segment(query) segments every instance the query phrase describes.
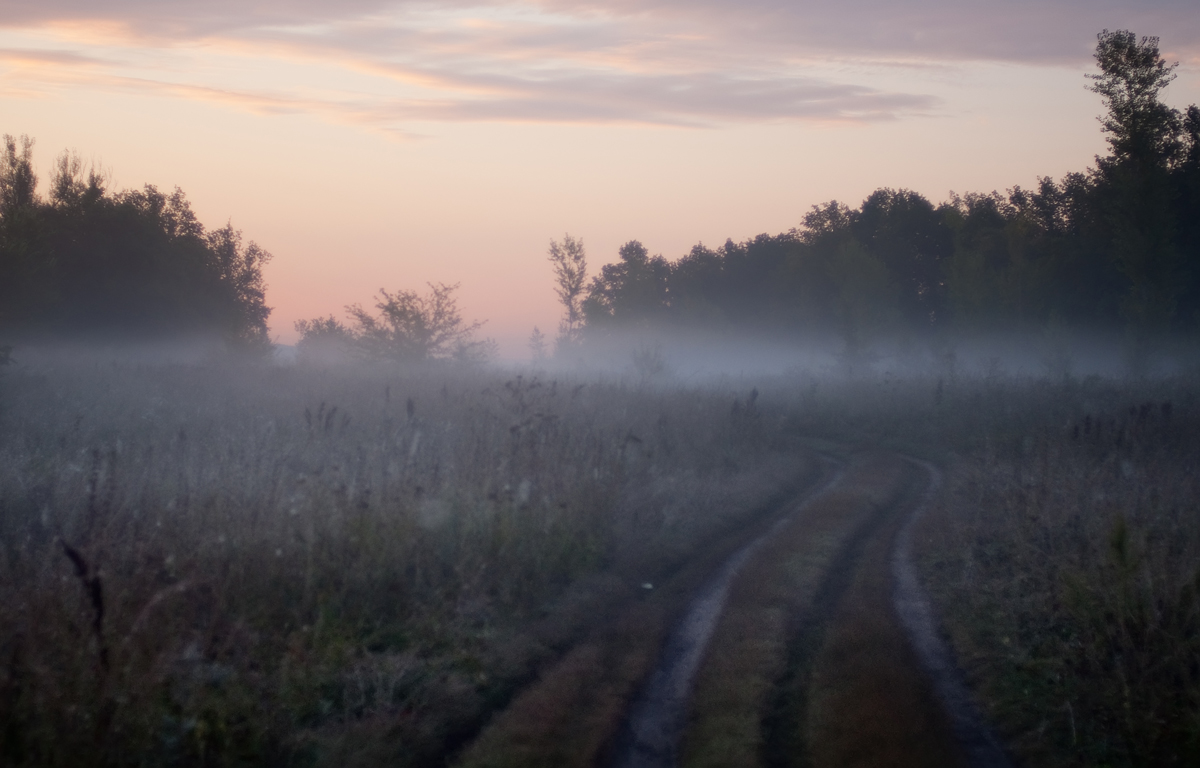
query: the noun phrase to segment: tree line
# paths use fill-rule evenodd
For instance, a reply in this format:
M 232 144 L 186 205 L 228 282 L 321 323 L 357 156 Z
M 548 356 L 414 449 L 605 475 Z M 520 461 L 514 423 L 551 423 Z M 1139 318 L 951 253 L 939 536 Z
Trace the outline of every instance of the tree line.
M 834 200 L 811 208 L 796 229 L 712 248 L 700 244 L 673 262 L 632 240 L 620 247 L 618 260 L 589 277 L 583 243 L 569 235 L 549 247 L 556 288 L 564 309 L 556 346 L 571 347 L 615 331 L 680 328 L 790 336 L 804 332 L 838 333 L 853 356 L 886 331 L 907 334 L 1038 330 L 1050 324 L 1125 332 L 1135 340 L 1200 330 L 1200 110 L 1194 104 L 1181 112 L 1163 103 L 1159 95 L 1176 75 L 1159 53 L 1158 39 L 1122 30 L 1099 34 L 1090 88 L 1102 97 L 1107 112 L 1099 119 L 1110 150 L 1086 171 L 1039 180 L 1036 188 L 958 195 L 938 204 L 911 190 L 878 189 L 855 208 Z M 263 268 L 271 255 L 229 225 L 210 231 L 198 221 L 182 190 L 166 194 L 153 187 L 115 192 L 108 189 L 106 176 L 66 151 L 55 160 L 46 196 L 38 194 L 30 138 L 5 136 L 0 151 L 0 338 L 162 338 L 214 333 L 243 348 L 269 349 Z M 485 358 L 495 350 L 494 342 L 474 338 L 481 324 L 462 320 L 451 285 L 432 284 L 428 292 L 380 291 L 373 312 L 351 304 L 348 324 L 331 317 L 297 322 L 301 350 L 336 349 L 354 356 L 400 360 Z M 530 343 L 542 355 L 549 346 L 538 329 Z
M 853 355 L 886 329 L 910 334 L 1041 330 L 1051 324 L 1127 333 L 1136 342 L 1162 333 L 1200 331 L 1200 110 L 1194 104 L 1181 112 L 1162 103 L 1160 93 L 1176 74 L 1159 53 L 1157 38 L 1105 30 L 1098 37 L 1095 56 L 1099 72 L 1087 77 L 1108 111 L 1099 118 L 1111 152 L 1087 171 L 1068 174 L 1063 179 L 1040 178 L 1036 188 L 958 195 L 938 204 L 911 190 L 877 189 L 855 208 L 834 200 L 811 208 L 797 229 L 712 248 L 700 244 L 675 262 L 652 254 L 636 239 L 620 247 L 619 258 L 588 281 L 583 243 L 569 236 L 551 243 L 549 256 L 564 314 L 558 340 L 560 347 L 619 330 L 697 328 L 786 335 L 811 331 L 839 334 Z
M 64 151 L 54 162 L 47 195 L 40 195 L 33 160 L 33 139 L 5 135 L 0 153 L 0 335 L 11 340 L 162 340 L 196 335 L 219 336 L 235 348 L 251 351 L 270 350 L 263 268 L 272 256 L 229 224 L 211 231 L 201 225 L 181 189 L 167 194 L 148 184 L 140 190 L 111 191 L 106 174 L 93 167 L 87 169 L 76 154 Z

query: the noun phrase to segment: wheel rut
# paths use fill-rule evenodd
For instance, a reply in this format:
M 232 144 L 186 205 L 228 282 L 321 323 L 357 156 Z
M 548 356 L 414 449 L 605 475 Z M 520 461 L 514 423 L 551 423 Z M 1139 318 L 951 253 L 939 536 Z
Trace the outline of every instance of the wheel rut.
M 612 764 L 616 768 L 664 768 L 677 765 L 679 743 L 686 721 L 689 695 L 698 669 L 728 597 L 731 584 L 746 563 L 773 537 L 792 522 L 802 511 L 824 495 L 842 479 L 844 472 L 840 465 L 827 458 L 831 473 L 824 483 L 807 494 L 765 532 L 732 554 L 691 601 L 682 619 L 668 637 L 654 671 L 634 701 L 616 742 Z
M 614 621 L 601 621 L 601 630 L 572 648 L 504 711 L 464 755 L 464 766 L 613 766 L 623 768 L 754 766 L 1007 766 L 1011 764 L 975 704 L 952 655 L 938 633 L 935 612 L 918 579 L 912 553 L 917 524 L 938 493 L 941 473 L 930 464 L 889 452 L 863 451 L 838 461 L 826 458 L 790 500 L 782 493 L 752 527 L 690 562 L 682 571 L 625 607 Z
M 913 528 L 937 494 L 939 477 L 934 467 L 890 453 L 868 452 L 856 455 L 835 491 L 810 500 L 808 511 L 770 545 L 755 547 L 733 578 L 708 656 L 703 659 L 688 701 L 678 705 L 671 722 L 686 721 L 681 749 L 658 733 L 659 746 L 618 765 L 663 766 L 680 764 L 692 768 L 733 765 L 792 766 L 1008 766 L 1009 762 L 975 706 L 950 653 L 938 636 L 932 606 L 921 590 L 912 561 Z
M 621 743 L 622 725 L 628 723 L 631 705 L 653 675 L 672 636 L 695 601 L 742 550 L 803 503 L 827 487 L 837 464 L 810 450 L 797 449 L 796 477 L 744 517 L 744 522 L 707 541 L 692 556 L 659 569 L 654 579 L 632 578 L 636 571 L 615 571 L 608 580 L 613 597 L 585 622 L 587 627 L 572 644 L 541 666 L 535 679 L 498 710 L 467 747 L 447 761 L 462 768 L 536 765 L 584 768 L 609 764 Z M 710 616 L 720 616 L 719 599 L 709 612 Z
M 802 725 L 808 721 L 811 702 L 809 696 L 816 664 L 827 643 L 830 628 L 853 585 L 861 563 L 870 545 L 891 517 L 895 517 L 899 501 L 879 507 L 864 517 L 843 542 L 834 559 L 829 563 L 816 592 L 807 608 L 794 618 L 790 628 L 786 669 L 763 721 L 762 764 L 771 768 L 785 768 L 811 765 L 812 737 Z

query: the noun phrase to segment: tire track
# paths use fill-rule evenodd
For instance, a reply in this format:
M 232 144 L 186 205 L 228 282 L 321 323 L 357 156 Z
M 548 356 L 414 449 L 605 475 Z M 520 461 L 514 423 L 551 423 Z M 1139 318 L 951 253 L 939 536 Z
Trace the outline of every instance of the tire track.
M 898 533 L 892 553 L 891 563 L 894 586 L 892 599 L 894 610 L 951 722 L 954 734 L 970 765 L 976 768 L 1008 768 L 1012 765 L 995 735 L 988 726 L 955 661 L 951 650 L 941 639 L 933 606 L 927 594 L 921 586 L 912 557 L 914 530 L 921 517 L 933 501 L 942 483 L 940 471 L 932 464 L 909 457 L 903 458 L 925 471 L 929 479 L 925 491 Z
M 872 502 L 860 484 L 847 485 L 846 526 L 833 556 L 808 553 L 825 561 L 815 587 L 798 581 L 795 587 L 812 593 L 799 602 L 787 642 L 787 661 L 763 713 L 761 746 L 756 763 L 771 768 L 811 768 L 815 766 L 888 766 L 961 765 L 948 723 L 892 610 L 892 582 L 889 559 L 895 537 L 925 486 L 915 470 L 893 454 L 877 454 L 867 464 L 866 482 L 880 482 L 891 474 L 885 490 L 877 488 Z M 814 536 L 830 524 L 815 519 Z M 797 554 L 808 551 L 812 545 L 799 540 Z
M 831 476 L 820 486 L 809 493 L 765 532 L 730 556 L 711 579 L 692 600 L 683 618 L 669 636 L 653 673 L 635 700 L 616 743 L 613 768 L 667 768 L 677 765 L 679 745 L 686 719 L 688 699 L 694 679 L 723 608 L 732 582 L 746 562 L 771 538 L 791 522 L 800 512 L 824 495 L 843 478 L 844 468 L 827 457 L 825 461 L 832 469 Z

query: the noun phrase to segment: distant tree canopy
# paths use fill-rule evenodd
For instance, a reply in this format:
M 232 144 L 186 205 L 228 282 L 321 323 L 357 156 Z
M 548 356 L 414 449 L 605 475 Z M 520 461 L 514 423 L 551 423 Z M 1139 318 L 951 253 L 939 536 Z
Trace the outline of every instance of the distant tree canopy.
M 712 249 L 700 244 L 675 262 L 652 255 L 636 240 L 621 247 L 617 263 L 603 266 L 584 296 L 585 336 L 644 326 L 750 330 L 758 333 L 831 332 L 840 334 L 851 353 L 886 328 L 916 333 L 947 329 L 1028 331 L 1053 323 L 1140 333 L 1200 330 L 1200 109 L 1193 105 L 1182 113 L 1160 102 L 1160 91 L 1175 75 L 1159 54 L 1158 39 L 1105 30 L 1098 37 L 1091 89 L 1102 97 L 1107 113 L 1099 119 L 1112 151 L 1087 172 L 1039 180 L 1036 188 L 956 195 L 938 205 L 910 190 L 878 189 L 854 209 L 834 200 L 811 209 L 797 229 Z
M 94 168 L 86 171 L 77 156 L 64 152 L 54 163 L 47 197 L 39 197 L 32 159 L 33 140 L 5 135 L 0 160 L 0 332 L 7 337 L 51 339 L 161 339 L 197 334 L 217 334 L 239 348 L 269 349 L 263 266 L 272 256 L 253 242 L 244 243 L 240 232 L 229 225 L 209 231 L 198 221 L 182 191 L 165 194 L 153 186 L 113 193 L 106 188 L 107 178 Z

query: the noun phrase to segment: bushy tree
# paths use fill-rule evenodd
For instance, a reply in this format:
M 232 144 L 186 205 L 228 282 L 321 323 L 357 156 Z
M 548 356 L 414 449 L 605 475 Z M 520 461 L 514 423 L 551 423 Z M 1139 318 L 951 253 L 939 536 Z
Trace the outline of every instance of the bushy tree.
M 5 136 L 0 154 L 0 332 L 11 337 L 159 339 L 191 335 L 219 335 L 239 349 L 263 352 L 269 349 L 263 268 L 271 255 L 230 225 L 209 232 L 198 220 L 181 190 L 166 194 L 149 185 L 140 190 L 109 192 L 106 174 L 93 167 L 86 169 L 77 155 L 65 151 L 54 162 L 48 198 L 38 197 L 32 165 L 32 139 Z
M 298 354 L 303 361 L 330 364 L 343 363 L 353 355 L 354 338 L 351 329 L 332 316 L 307 320 L 299 320 L 294 323 L 294 328 L 301 336 L 296 346 Z
M 1102 96 L 1107 113 L 1099 118 L 1112 152 L 1111 157 L 1100 160 L 1102 166 L 1127 162 L 1135 162 L 1150 165 L 1170 165 L 1180 159 L 1184 149 L 1181 139 L 1182 119 L 1179 112 L 1160 101 L 1159 93 L 1176 78 L 1174 71 L 1179 64 L 1168 64 L 1160 57 L 1158 37 L 1138 37 L 1129 30 L 1104 31 L 1097 36 L 1097 46 L 1094 54 L 1100 73 L 1086 75 L 1094 83 L 1089 89 Z
M 1100 73 L 1087 76 L 1094 82 L 1090 89 L 1101 96 L 1107 112 L 1099 118 L 1111 149 L 1110 157 L 1098 158 L 1094 180 L 1094 199 L 1108 246 L 1106 250 L 1127 284 L 1120 305 L 1136 349 L 1142 349 L 1148 336 L 1166 330 L 1177 312 L 1179 300 L 1185 293 L 1185 262 L 1178 243 L 1176 199 L 1180 192 L 1175 171 L 1189 156 L 1182 114 L 1160 101 L 1160 92 L 1175 78 L 1176 64 L 1168 64 L 1160 57 L 1158 37 L 1138 37 L 1128 30 L 1104 31 L 1098 35 L 1095 57 Z
M 667 262 L 661 255 L 649 256 L 649 252 L 639 241 L 631 240 L 619 248 L 620 262 L 603 266 L 600 274 L 593 279 L 582 308 L 589 327 L 625 326 L 662 320 L 669 303 L 667 293 L 668 279 L 670 268 Z
M 496 353 L 496 343 L 490 339 L 475 339 L 475 333 L 484 325 L 482 321 L 464 322 L 454 293 L 460 286 L 432 282 L 426 295 L 404 289 L 393 292 L 381 289 L 376 298 L 375 314 L 356 303 L 345 308 L 352 322 L 348 327 L 332 317 L 298 321 L 294 326 L 301 335 L 298 347 L 302 354 L 309 353 L 327 359 L 332 355 L 344 352 L 367 360 L 415 363 L 438 360 L 452 360 L 464 362 L 482 362 Z

